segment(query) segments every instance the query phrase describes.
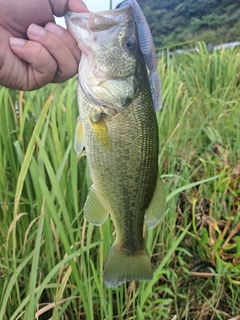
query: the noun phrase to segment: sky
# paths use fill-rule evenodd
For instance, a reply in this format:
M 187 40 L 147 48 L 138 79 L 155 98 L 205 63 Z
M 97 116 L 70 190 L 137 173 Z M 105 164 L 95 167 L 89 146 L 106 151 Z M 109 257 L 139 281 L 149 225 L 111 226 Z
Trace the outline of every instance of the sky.
M 89 10 L 94 12 L 99 11 L 108 10 L 110 5 L 110 0 L 84 0 L 84 2 L 87 6 Z M 56 17 L 55 19 L 56 23 L 61 25 L 65 27 L 65 25 L 64 18 L 58 18 Z M 113 8 L 115 8 L 117 4 L 121 2 L 123 0 L 112 0 L 112 4 Z
M 86 0 L 84 1 L 90 11 L 97 11 L 108 10 L 110 5 L 110 0 Z M 113 6 L 114 9 L 116 5 L 122 1 L 120 0 L 112 0 Z

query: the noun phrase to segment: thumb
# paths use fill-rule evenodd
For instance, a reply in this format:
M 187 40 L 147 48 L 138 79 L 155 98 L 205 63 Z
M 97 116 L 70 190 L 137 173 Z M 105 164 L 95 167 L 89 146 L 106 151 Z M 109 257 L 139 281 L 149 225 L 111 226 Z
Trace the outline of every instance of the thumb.
M 85 3 L 81 0 L 49 0 L 51 5 L 52 11 L 54 15 L 60 17 L 64 15 L 66 11 L 79 12 L 87 12 L 89 11 Z

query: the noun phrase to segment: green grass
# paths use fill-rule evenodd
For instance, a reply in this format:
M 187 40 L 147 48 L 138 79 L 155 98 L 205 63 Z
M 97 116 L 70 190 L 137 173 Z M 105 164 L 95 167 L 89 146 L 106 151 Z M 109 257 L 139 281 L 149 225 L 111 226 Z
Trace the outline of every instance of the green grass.
M 84 220 L 82 210 L 91 182 L 85 155 L 77 157 L 73 147 L 74 132 L 78 113 L 75 78 L 61 85 L 50 85 L 35 92 L 15 92 L 0 87 L 0 320 L 24 319 L 165 319 L 194 319 L 228 319 L 240 315 L 240 175 L 240 60 L 238 51 L 224 51 L 208 53 L 203 43 L 198 53 L 173 58 L 160 56 L 159 69 L 162 78 L 163 108 L 157 115 L 159 126 L 160 144 L 159 167 L 167 194 L 167 210 L 162 222 L 154 229 L 145 231 L 147 244 L 155 271 L 152 281 L 132 282 L 114 289 L 109 289 L 103 285 L 102 266 L 113 239 L 113 227 L 110 220 L 100 227 L 95 227 Z

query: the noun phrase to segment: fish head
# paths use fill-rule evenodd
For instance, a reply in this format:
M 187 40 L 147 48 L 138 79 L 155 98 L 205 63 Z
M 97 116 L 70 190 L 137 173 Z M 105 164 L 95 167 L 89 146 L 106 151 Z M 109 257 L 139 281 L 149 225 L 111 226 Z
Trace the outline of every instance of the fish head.
M 130 105 L 138 93 L 142 75 L 141 71 L 143 58 L 140 50 L 137 30 L 133 14 L 133 10 L 131 6 L 126 6 L 119 9 L 104 11 L 96 13 L 91 12 L 85 13 L 74 13 L 68 12 L 65 16 L 67 27 L 70 32 L 76 40 L 82 52 L 82 56 L 79 66 L 79 86 L 90 101 L 95 105 L 100 106 L 104 109 L 114 109 L 114 114 L 122 111 Z

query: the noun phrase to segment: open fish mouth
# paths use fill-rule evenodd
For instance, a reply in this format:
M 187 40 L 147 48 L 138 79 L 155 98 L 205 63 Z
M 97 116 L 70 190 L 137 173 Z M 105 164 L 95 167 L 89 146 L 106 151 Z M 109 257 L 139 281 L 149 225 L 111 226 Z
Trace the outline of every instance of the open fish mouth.
M 136 45 L 137 41 L 136 28 L 133 15 L 133 11 L 131 6 L 126 6 L 123 8 L 109 11 L 104 11 L 96 13 L 72 13 L 68 12 L 65 17 L 68 29 L 73 32 L 83 53 L 79 68 L 79 85 L 87 97 L 94 104 L 107 107 L 112 108 L 118 112 L 121 112 L 130 105 L 138 93 L 138 83 L 135 72 L 136 60 Z M 122 63 L 118 60 L 122 57 Z M 130 46 L 133 45 L 133 50 Z
M 70 12 L 65 13 L 65 20 L 68 28 L 71 33 L 71 29 L 74 33 L 76 32 L 80 41 L 80 48 L 83 52 L 88 46 L 89 42 L 98 42 L 100 44 L 104 47 L 109 47 L 113 45 L 119 33 L 119 29 L 130 21 L 133 18 L 131 5 L 123 8 L 98 12 L 97 13 L 91 12 L 78 13 Z M 134 29 L 128 30 L 130 35 Z M 131 25 L 134 28 L 133 24 L 131 21 L 128 27 Z M 93 32 L 94 34 L 94 41 L 93 40 Z M 94 47 L 91 48 L 94 50 Z

